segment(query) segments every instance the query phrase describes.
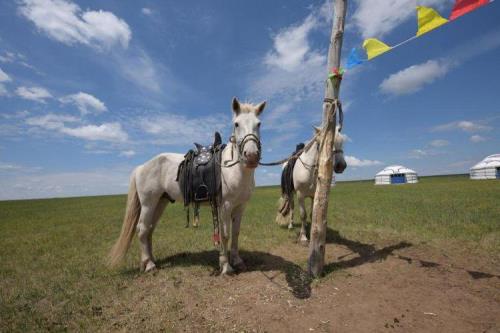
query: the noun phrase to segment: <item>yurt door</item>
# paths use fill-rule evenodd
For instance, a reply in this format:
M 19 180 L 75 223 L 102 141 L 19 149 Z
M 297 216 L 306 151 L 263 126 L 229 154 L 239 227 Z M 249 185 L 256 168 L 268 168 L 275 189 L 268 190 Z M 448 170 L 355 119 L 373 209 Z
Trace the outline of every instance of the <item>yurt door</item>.
M 394 174 L 392 175 L 391 176 L 391 184 L 401 184 L 406 183 L 405 175 L 403 174 Z
M 496 170 L 496 178 L 499 179 L 500 179 L 500 167 L 497 167 Z

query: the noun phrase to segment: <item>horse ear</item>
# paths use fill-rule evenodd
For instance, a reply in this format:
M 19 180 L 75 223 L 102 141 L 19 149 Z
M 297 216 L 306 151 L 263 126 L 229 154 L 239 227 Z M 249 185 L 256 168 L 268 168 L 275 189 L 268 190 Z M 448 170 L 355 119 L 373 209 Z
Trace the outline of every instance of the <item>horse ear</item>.
M 321 132 L 321 128 L 314 126 L 313 127 L 315 135 Z
M 257 105 L 256 110 L 256 115 L 259 116 L 263 111 L 266 105 L 266 101 L 265 101 L 261 102 L 261 103 Z
M 198 151 L 200 151 L 202 147 L 202 145 L 195 142 L 194 144 L 196 147 Z
M 232 104 L 232 108 L 233 112 L 237 115 L 239 114 L 241 110 L 240 107 L 240 103 L 237 98 L 238 97 L 233 97 Z

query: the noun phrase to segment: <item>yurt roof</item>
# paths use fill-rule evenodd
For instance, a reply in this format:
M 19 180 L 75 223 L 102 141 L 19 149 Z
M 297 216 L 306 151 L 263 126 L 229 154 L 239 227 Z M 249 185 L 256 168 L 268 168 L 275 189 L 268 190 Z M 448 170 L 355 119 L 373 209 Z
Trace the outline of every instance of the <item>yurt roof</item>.
M 481 169 L 493 167 L 493 168 L 500 167 L 500 154 L 494 154 L 488 156 L 478 163 L 471 168 L 472 170 L 477 169 Z
M 415 174 L 417 173 L 413 170 L 400 165 L 393 165 L 385 168 L 383 170 L 376 174 L 376 176 L 389 175 L 402 173 L 403 174 Z

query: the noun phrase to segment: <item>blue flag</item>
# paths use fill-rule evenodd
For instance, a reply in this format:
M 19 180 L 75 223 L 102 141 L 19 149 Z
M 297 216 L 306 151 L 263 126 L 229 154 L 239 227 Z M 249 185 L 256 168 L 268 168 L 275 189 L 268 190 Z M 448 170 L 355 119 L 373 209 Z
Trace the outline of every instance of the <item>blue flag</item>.
M 366 59 L 362 59 L 359 55 L 356 49 L 357 48 L 353 48 L 350 53 L 345 67 L 347 69 L 351 69 L 363 63 Z

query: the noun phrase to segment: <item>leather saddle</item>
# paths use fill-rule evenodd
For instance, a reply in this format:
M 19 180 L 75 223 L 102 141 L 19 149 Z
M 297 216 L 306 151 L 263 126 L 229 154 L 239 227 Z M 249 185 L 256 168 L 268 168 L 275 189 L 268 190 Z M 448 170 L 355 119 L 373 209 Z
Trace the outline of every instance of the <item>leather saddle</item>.
M 195 148 L 188 151 L 179 166 L 177 179 L 180 183 L 183 195 L 185 207 L 193 203 L 195 204 L 206 201 L 215 202 L 221 190 L 220 169 L 220 165 L 221 153 L 225 146 L 222 142 L 220 134 L 217 131 L 214 136 L 214 141 L 211 145 L 204 146 L 195 142 Z

